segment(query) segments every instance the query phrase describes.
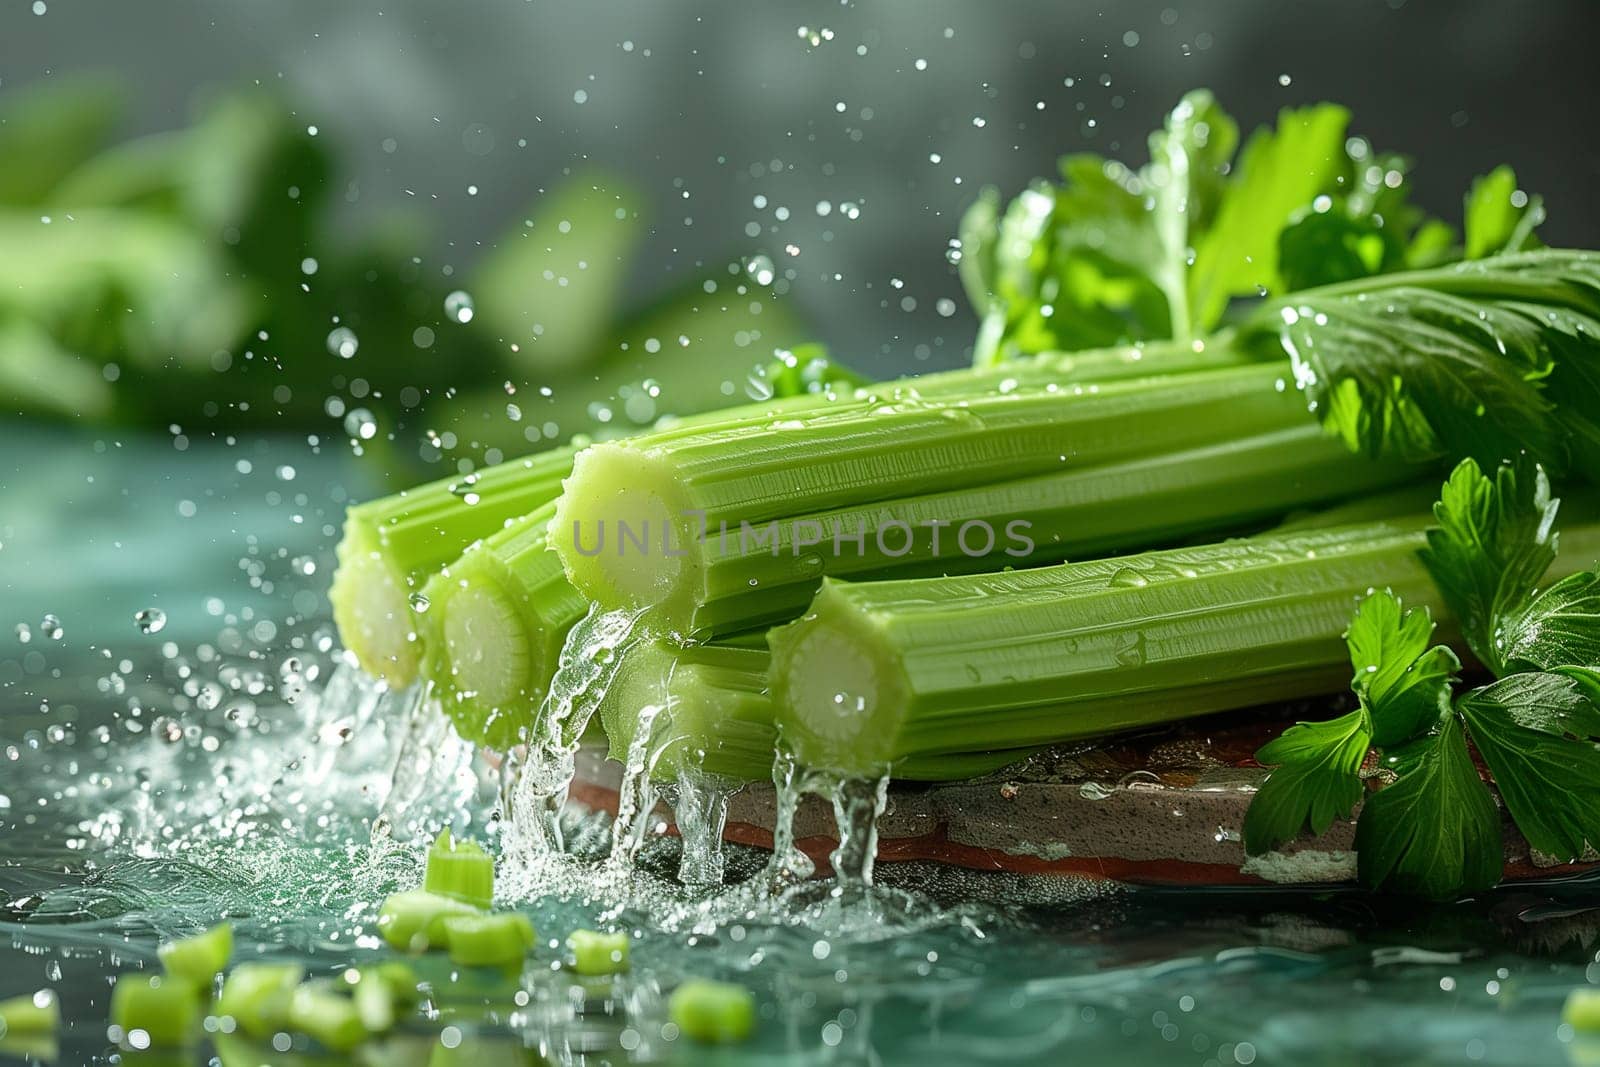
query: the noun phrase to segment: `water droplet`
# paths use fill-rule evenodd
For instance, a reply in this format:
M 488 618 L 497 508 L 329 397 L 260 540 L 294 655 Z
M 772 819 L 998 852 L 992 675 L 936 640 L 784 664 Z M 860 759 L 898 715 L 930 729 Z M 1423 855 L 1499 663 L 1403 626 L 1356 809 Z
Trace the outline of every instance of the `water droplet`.
M 476 489 L 478 478 L 476 474 L 470 474 L 449 487 L 449 492 L 460 499 L 469 506 L 477 504 L 481 498 Z
M 40 631 L 48 638 L 52 640 L 60 640 L 64 634 L 64 629 L 58 617 L 53 614 L 47 614 L 42 617 L 39 626 Z
M 1145 645 L 1145 638 L 1143 632 L 1136 632 L 1124 637 L 1121 644 L 1116 653 L 1116 660 L 1121 666 L 1135 667 L 1140 666 L 1144 663 L 1146 654 Z
M 745 389 L 747 396 L 756 401 L 766 401 L 773 397 L 775 390 L 773 384 L 768 377 L 765 367 L 757 366 L 751 370 L 747 378 Z
M 378 427 L 376 419 L 371 411 L 363 407 L 353 409 L 347 413 L 344 419 L 344 429 L 349 436 L 363 440 L 371 440 L 376 436 Z
M 745 265 L 746 272 L 757 285 L 767 286 L 772 284 L 776 276 L 775 268 L 772 260 L 764 254 L 758 254 L 749 258 Z
M 147 635 L 158 633 L 165 628 L 167 620 L 166 614 L 159 608 L 146 608 L 135 612 L 134 617 L 135 622 L 140 632 Z
M 1112 788 L 1095 781 L 1088 781 L 1079 786 L 1079 795 L 1082 799 L 1092 801 L 1102 801 L 1112 796 L 1114 792 Z
M 474 315 L 474 305 L 472 297 L 466 292 L 459 289 L 450 293 L 445 299 L 444 306 L 447 316 L 456 322 L 463 324 L 470 322 Z
M 416 592 L 411 594 L 408 598 L 409 603 L 413 611 L 419 614 L 427 612 L 431 605 L 429 598 L 421 592 Z
M 347 327 L 341 326 L 331 331 L 327 338 L 327 347 L 330 353 L 344 359 L 350 359 L 356 354 L 359 348 L 359 341 L 355 333 Z

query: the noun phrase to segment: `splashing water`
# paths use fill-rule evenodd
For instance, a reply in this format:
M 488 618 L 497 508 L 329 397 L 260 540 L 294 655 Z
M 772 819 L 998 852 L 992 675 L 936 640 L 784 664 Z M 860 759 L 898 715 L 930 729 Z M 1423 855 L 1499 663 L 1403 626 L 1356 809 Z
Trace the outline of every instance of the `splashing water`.
M 561 818 L 575 770 L 574 758 L 580 739 L 602 701 L 626 648 L 638 639 L 637 624 L 641 611 L 603 612 L 596 606 L 569 631 L 547 694 L 537 714 L 508 808 L 506 827 L 502 838 L 508 857 L 523 865 L 536 866 L 543 856 L 563 849 Z

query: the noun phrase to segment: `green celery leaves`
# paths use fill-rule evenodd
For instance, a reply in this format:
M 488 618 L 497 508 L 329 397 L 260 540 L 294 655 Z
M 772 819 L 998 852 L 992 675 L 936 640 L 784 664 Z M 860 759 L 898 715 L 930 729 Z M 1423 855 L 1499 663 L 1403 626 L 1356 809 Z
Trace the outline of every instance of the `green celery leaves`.
M 1370 735 L 1365 710 L 1356 710 L 1332 721 L 1295 724 L 1257 753 L 1257 759 L 1264 764 L 1280 764 L 1265 780 L 1246 814 L 1242 830 L 1247 854 L 1260 855 L 1308 830 L 1314 835 L 1324 833 L 1337 818 L 1348 818 L 1364 792 L 1359 772 L 1369 749 Z
M 1461 625 L 1468 646 L 1498 677 L 1505 674 L 1500 625 L 1529 596 L 1556 556 L 1554 521 L 1560 502 L 1553 499 L 1545 472 L 1501 466 L 1491 480 L 1473 460 L 1465 460 L 1454 470 L 1433 510 L 1439 526 L 1431 529 L 1421 558 Z
M 1541 197 L 1519 192 L 1514 171 L 1508 166 L 1503 165 L 1475 181 L 1465 200 L 1465 258 L 1480 259 L 1497 253 L 1522 251 L 1539 246 L 1533 231 L 1546 218 Z
M 1400 770 L 1399 779 L 1367 800 L 1357 826 L 1356 844 L 1360 877 L 1365 884 L 1430 899 L 1444 899 L 1493 886 L 1500 879 L 1503 849 L 1498 809 L 1478 776 L 1459 724 L 1452 716 L 1443 723 L 1438 733 L 1404 746 L 1396 754 Z
M 1565 862 L 1583 855 L 1586 844 L 1600 844 L 1600 751 L 1592 742 L 1600 739 L 1600 709 L 1580 681 L 1560 673 L 1515 674 L 1460 698 L 1458 706 L 1514 820 L 1532 847 Z
M 1426 612 L 1405 612 L 1392 593 L 1374 593 L 1362 602 L 1347 633 L 1360 709 L 1326 723 L 1295 724 L 1257 753 L 1260 762 L 1277 765 L 1255 797 L 1245 819 L 1246 852 L 1257 855 L 1308 829 L 1319 834 L 1362 799 L 1359 771 L 1370 743 L 1382 749 L 1394 782 L 1366 799 L 1358 817 L 1356 843 L 1360 878 L 1366 885 L 1441 900 L 1497 883 L 1503 856 L 1500 813 L 1473 760 L 1472 747 L 1482 756 L 1507 811 L 1532 848 L 1561 861 L 1575 860 L 1600 843 L 1600 575 L 1584 571 L 1538 592 L 1536 587 L 1555 557 L 1557 507 L 1540 467 L 1501 467 L 1492 479 L 1466 459 L 1444 485 L 1422 558 L 1463 629 L 1466 643 L 1500 680 L 1451 700 L 1459 662 L 1449 648 L 1428 645 L 1434 628 Z

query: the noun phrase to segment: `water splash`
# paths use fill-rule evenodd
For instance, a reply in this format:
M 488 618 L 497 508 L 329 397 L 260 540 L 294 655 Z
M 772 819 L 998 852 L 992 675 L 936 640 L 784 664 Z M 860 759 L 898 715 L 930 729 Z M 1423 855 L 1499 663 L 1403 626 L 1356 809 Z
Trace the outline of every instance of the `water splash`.
M 691 764 L 680 768 L 673 792 L 675 818 L 682 845 L 678 879 L 685 886 L 696 887 L 720 886 L 724 880 L 726 861 L 723 850 L 723 838 L 728 812 L 728 804 L 737 787 L 732 783 L 705 773 Z
M 602 611 L 597 605 L 571 629 L 559 656 L 557 669 L 538 713 L 506 815 L 506 827 L 502 839 L 509 860 L 529 866 L 537 865 L 542 855 L 563 850 L 562 816 L 575 770 L 575 754 L 581 738 L 614 677 L 623 652 L 638 639 L 639 611 Z

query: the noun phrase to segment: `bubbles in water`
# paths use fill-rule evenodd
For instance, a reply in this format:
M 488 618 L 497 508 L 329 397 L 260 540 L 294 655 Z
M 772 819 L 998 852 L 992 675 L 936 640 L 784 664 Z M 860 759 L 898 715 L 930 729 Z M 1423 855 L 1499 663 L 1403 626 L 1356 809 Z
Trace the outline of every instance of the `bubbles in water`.
M 450 293 L 445 299 L 444 306 L 447 316 L 454 321 L 463 324 L 470 322 L 474 315 L 474 305 L 471 295 L 459 289 Z
M 18 623 L 15 628 L 15 632 L 18 642 L 24 644 L 30 643 L 32 638 L 32 632 L 30 627 L 25 623 Z
M 363 407 L 353 409 L 347 413 L 344 419 L 344 429 L 349 436 L 363 440 L 370 440 L 375 437 L 378 429 L 376 418 L 370 410 Z
M 359 340 L 353 331 L 347 327 L 341 326 L 331 331 L 327 338 L 327 347 L 330 353 L 344 359 L 350 359 L 356 354 L 359 348 Z
M 48 638 L 52 640 L 60 640 L 64 634 L 64 629 L 58 617 L 53 614 L 47 614 L 42 617 L 39 626 L 40 631 Z
M 309 555 L 302 555 L 295 558 L 292 562 L 292 567 L 295 574 L 302 576 L 313 576 L 318 568 L 315 558 Z
M 774 264 L 770 257 L 763 254 L 758 254 L 751 257 L 746 261 L 745 268 L 747 274 L 757 285 L 764 286 L 772 285 L 776 275 Z
M 167 620 L 165 612 L 160 609 L 151 607 L 139 610 L 134 615 L 134 620 L 140 632 L 147 635 L 159 633 L 165 628 Z

